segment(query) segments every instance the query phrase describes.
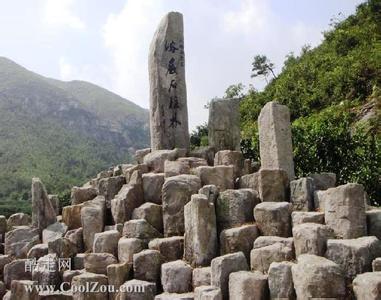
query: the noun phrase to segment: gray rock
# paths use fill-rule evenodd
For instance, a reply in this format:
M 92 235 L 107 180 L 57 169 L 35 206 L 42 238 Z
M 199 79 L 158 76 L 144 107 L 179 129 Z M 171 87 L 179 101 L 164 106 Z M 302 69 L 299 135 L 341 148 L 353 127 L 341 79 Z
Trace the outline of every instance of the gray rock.
M 296 299 L 292 276 L 292 272 L 291 270 L 294 263 L 285 261 L 283 262 L 275 262 L 271 263 L 268 273 L 268 281 L 271 299 L 288 299 L 292 300 Z
M 191 196 L 191 201 L 186 204 L 184 208 L 185 228 L 184 251 L 184 259 L 194 267 L 206 266 L 210 264 L 211 260 L 217 255 L 217 248 L 218 246 L 215 209 L 214 204 L 210 202 L 206 196 L 201 194 L 196 194 Z
M 364 237 L 355 239 L 337 240 L 332 239 L 327 241 L 327 250 L 324 257 L 326 257 L 339 265 L 345 272 L 346 277 L 353 279 L 358 274 L 370 271 L 372 270 L 372 261 L 377 257 L 381 257 L 381 241 L 374 237 Z
M 228 166 L 232 164 L 234 173 L 234 178 L 236 178 L 240 177 L 244 166 L 244 160 L 243 155 L 240 151 L 224 150 L 219 150 L 215 155 L 214 162 L 214 166 L 220 165 L 224 165 Z
M 292 231 L 294 239 L 295 253 L 297 258 L 301 254 L 312 254 L 320 256 L 324 256 L 324 254 L 327 248 L 327 241 L 329 238 L 333 238 L 333 232 L 328 226 L 320 224 L 310 223 L 306 223 L 295 226 Z
M 137 208 L 135 208 L 132 214 L 132 219 L 144 219 L 154 227 L 160 232 L 164 231 L 163 230 L 163 229 L 162 206 L 154 203 L 150 203 L 148 202 L 143 204 Z
M 242 176 L 239 180 L 239 188 L 248 188 L 253 189 L 259 193 L 259 172 L 255 172 L 257 173 L 247 174 Z
M 156 250 L 160 251 L 163 257 L 165 262 L 173 261 L 177 260 L 182 259 L 184 251 L 184 237 L 182 236 L 172 236 L 174 237 L 160 238 L 154 239 L 150 241 L 148 245 L 149 249 Z
M 272 236 L 289 237 L 291 234 L 291 204 L 287 202 L 264 202 L 255 206 L 254 211 L 254 218 L 259 229 L 262 235 Z
M 142 175 L 149 172 L 149 168 L 147 164 L 143 163 L 142 164 L 134 165 L 133 166 L 123 170 L 123 173 L 126 179 L 126 183 L 130 183 L 133 177 L 132 175 L 137 171 L 138 174 Z
M 244 225 L 239 227 L 223 230 L 220 235 L 220 249 L 221 255 L 242 251 L 247 259 L 247 261 L 250 261 L 250 252 L 253 247 L 253 243 L 255 239 L 259 236 L 259 231 L 256 225 Z
M 149 240 L 162 237 L 162 234 L 156 230 L 153 226 L 143 219 L 139 219 L 135 220 L 131 220 L 125 223 L 123 229 L 123 236 L 127 237 L 128 238 L 136 238 L 144 240 L 148 242 Z
M 240 114 L 239 107 L 240 99 L 213 99 L 209 104 L 208 136 L 208 141 L 210 146 L 214 147 L 216 151 L 225 150 L 233 150 L 240 151 Z
M 189 156 L 191 157 L 181 157 L 177 159 L 178 162 L 185 163 L 189 166 L 190 169 L 192 169 L 196 168 L 200 166 L 208 166 L 208 163 L 206 159 L 205 158 L 197 157 Z
M 364 190 L 363 186 L 359 184 L 350 183 L 335 188 L 331 188 L 325 191 L 325 223 L 333 229 L 337 237 L 347 239 L 355 238 L 363 236 L 367 233 L 365 208 L 364 195 Z
M 212 166 L 214 162 L 215 151 L 214 147 L 208 146 L 202 146 L 200 147 L 196 147 L 195 149 L 191 150 L 189 155 L 192 157 L 195 157 L 204 159 L 207 163 L 207 165 Z
M 381 257 L 377 258 L 375 258 L 372 262 L 372 271 L 375 272 L 381 271 Z
M 147 173 L 142 175 L 143 186 L 144 200 L 147 202 L 152 202 L 157 204 L 161 204 L 162 202 L 162 189 L 164 182 L 164 173 Z
M 116 264 L 111 264 L 107 266 L 107 270 L 108 284 L 112 286 L 114 286 L 115 290 L 119 290 L 120 286 L 128 280 L 129 275 L 131 267 L 129 263 L 120 263 Z M 116 299 L 118 293 L 114 292 L 109 294 L 110 300 Z
M 76 186 L 71 189 L 71 204 L 73 205 L 80 204 L 87 201 L 94 199 L 97 195 L 97 189 L 91 186 L 77 187 Z
M 94 241 L 94 237 L 96 233 L 102 232 L 104 228 L 105 218 L 105 198 L 102 196 L 98 196 L 93 200 L 86 202 L 81 210 L 81 222 L 83 230 L 83 236 L 84 244 L 86 249 L 92 249 Z
M 216 204 L 216 201 L 219 195 L 219 191 L 217 187 L 214 185 L 205 185 L 199 189 L 198 193 L 207 196 L 208 199 L 210 203 Z
M 200 286 L 209 286 L 211 283 L 211 267 L 200 267 L 202 268 L 197 268 L 193 269 L 192 278 L 192 283 L 193 289 Z
M 263 274 L 259 272 L 240 271 L 229 274 L 229 299 L 242 300 L 255 299 L 264 300 L 268 299 L 269 294 L 268 281 L 268 276 Z
M 353 282 L 353 287 L 354 293 L 357 299 L 376 300 L 381 298 L 381 272 L 369 272 L 363 274 L 357 275 Z
M 160 23 L 151 43 L 149 54 L 150 103 L 150 125 L 151 147 L 153 150 L 162 149 L 172 149 L 176 147 L 189 149 L 188 114 L 185 74 L 183 20 L 182 14 L 177 12 L 170 12 L 164 16 Z
M 135 156 L 134 154 L 135 161 L 139 164 L 143 163 L 144 156 L 151 152 L 151 148 L 145 148 L 143 149 L 139 149 L 135 151 Z
M 161 281 L 164 291 L 168 293 L 186 293 L 192 291 L 192 268 L 182 260 L 178 260 L 176 261 L 170 262 L 162 264 L 161 269 Z
M 143 280 L 157 283 L 158 285 L 160 282 L 160 274 L 161 266 L 163 262 L 163 258 L 159 251 L 155 250 L 144 250 L 140 252 L 133 255 L 133 262 L 134 278 L 139 280 Z
M 282 169 L 286 171 L 290 180 L 294 180 L 294 168 L 290 117 L 290 113 L 288 107 L 273 101 L 266 104 L 262 109 L 258 118 L 258 126 L 260 146 L 261 167 L 267 169 Z
M 227 189 L 234 189 L 234 170 L 233 166 L 213 166 L 215 167 L 207 166 L 201 166 L 194 169 L 193 172 L 195 174 L 201 179 L 201 186 L 210 185 L 215 185 L 219 190 L 221 192 Z
M 4 294 L 5 295 L 7 291 L 6 290 L 5 284 L 1 281 L 0 282 L 0 299 L 3 299 Z
M 314 206 L 316 210 L 320 212 L 324 212 L 325 210 L 325 196 L 327 191 L 325 190 L 318 190 L 314 191 Z
M 184 205 L 189 202 L 192 194 L 196 194 L 199 189 L 200 189 L 201 185 L 200 179 L 196 176 L 192 175 L 178 175 L 166 179 L 162 191 L 162 201 L 164 233 L 165 237 L 180 235 L 184 235 Z
M 73 259 L 74 269 L 77 270 L 81 270 L 85 268 L 84 265 L 85 256 L 88 254 L 82 253 L 78 253 Z
M 112 230 L 108 231 L 97 233 L 94 236 L 93 252 L 96 253 L 108 253 L 117 256 L 118 242 L 120 237 L 120 233 L 116 230 Z
M 292 249 L 294 249 L 294 242 L 292 237 L 288 238 L 286 238 L 275 236 L 259 236 L 254 242 L 253 247 L 254 249 L 264 247 L 275 244 L 276 243 L 280 243 Z
M 194 290 L 194 299 L 197 300 L 222 300 L 221 288 L 220 290 L 220 288 L 209 285 L 205 285 L 197 287 Z
M 49 242 L 48 243 L 48 253 L 53 253 L 57 255 L 57 257 L 62 258 L 70 258 L 74 257 L 77 253 L 78 251 L 75 244 L 73 244 L 69 239 L 62 237 L 64 238 L 58 238 Z
M 54 254 L 48 254 L 38 259 L 36 267 L 32 270 L 32 280 L 37 282 L 38 284 L 47 286 L 48 285 L 58 287 L 61 280 L 60 277 L 58 262 L 57 256 Z
M 83 252 L 84 250 L 83 234 L 83 230 L 82 228 L 78 228 L 78 229 L 69 230 L 66 234 L 65 237 L 76 246 L 78 252 Z
M 68 226 L 64 223 L 57 222 L 50 225 L 45 229 L 42 232 L 42 242 L 46 244 L 50 241 L 51 241 L 57 238 L 62 237 L 64 236 L 68 229 Z
M 287 173 L 285 170 L 277 169 L 267 169 L 261 168 L 258 173 L 258 181 L 259 195 L 260 199 L 264 202 L 278 202 L 289 201 L 289 181 Z
M 296 293 L 297 299 L 325 298 L 346 299 L 346 288 L 343 270 L 335 263 L 323 257 L 307 254 L 298 256 L 298 263 L 292 266 L 292 276 Z
M 290 198 L 294 211 L 312 211 L 314 207 L 314 198 L 313 200 L 314 186 L 313 179 L 309 177 L 304 177 L 290 182 L 290 191 L 291 193 Z
M 218 223 L 218 230 L 221 231 L 230 228 L 240 226 L 246 223 L 253 222 L 254 220 L 253 210 L 256 205 L 260 202 L 257 192 L 251 189 L 244 189 L 234 190 L 230 189 L 224 191 L 220 193 L 218 198 L 216 202 L 216 212 Z
M 28 214 L 22 213 L 16 213 L 14 214 L 13 214 L 8 218 L 7 223 L 8 230 L 13 230 L 11 229 L 15 226 L 27 226 L 31 224 L 31 218 Z
M 55 213 L 57 217 L 60 213 L 60 201 L 58 197 L 58 195 L 48 195 L 49 201 L 50 201 L 53 208 L 55 212 Z
M 146 244 L 143 240 L 136 238 L 127 238 L 123 237 L 119 239 L 118 244 L 118 258 L 119 262 L 123 263 L 127 262 L 128 263 L 132 263 L 133 261 L 133 254 L 137 253 L 141 251 L 146 248 Z
M 240 252 L 224 255 L 213 259 L 211 263 L 211 285 L 220 288 L 223 299 L 228 299 L 229 291 L 229 277 L 230 273 L 231 273 L 243 270 L 243 271 L 248 270 L 248 266 L 244 254 Z
M 367 227 L 367 229 L 368 235 L 375 236 L 379 239 L 381 239 L 381 210 L 379 209 L 371 209 L 373 210 L 366 211 Z
M 116 264 L 118 262 L 114 255 L 113 255 L 109 253 L 88 253 L 85 257 L 84 262 L 84 266 L 87 272 L 106 275 L 107 273 L 107 267 L 112 264 Z
M 16 258 L 26 258 L 29 250 L 35 245 L 40 243 L 39 234 L 39 230 L 35 228 L 31 228 L 27 226 L 20 226 L 12 230 L 7 232 L 5 236 L 4 254 L 12 256 Z
M 166 160 L 174 161 L 180 156 L 186 153 L 182 153 L 182 150 L 181 150 L 177 148 L 176 149 L 170 150 L 157 150 L 153 151 L 145 156 L 144 159 L 144 164 L 147 165 L 149 171 L 156 173 L 164 173 L 164 165 Z
M 34 246 L 28 251 L 27 258 L 29 259 L 33 259 L 34 257 L 37 261 L 40 257 L 47 255 L 48 253 L 48 245 L 46 244 L 38 244 Z
M 324 224 L 324 212 L 307 212 L 299 211 L 295 211 L 291 213 L 292 225 L 294 227 L 301 224 L 306 223 L 311 223 Z
M 73 300 L 103 300 L 108 299 L 108 292 L 99 290 L 95 292 L 93 291 L 83 291 L 83 286 L 90 285 L 90 286 L 96 284 L 99 286 L 108 284 L 107 276 L 100 274 L 86 272 L 84 273 L 73 277 L 72 281 L 73 295 Z
M 315 190 L 326 190 L 329 188 L 335 187 L 336 183 L 336 175 L 335 173 L 331 173 L 323 172 L 324 173 L 316 174 L 311 174 L 308 176 L 312 178 L 314 182 Z
M 86 271 L 82 269 L 83 270 L 67 270 L 63 272 L 62 277 L 62 282 L 65 282 L 65 288 L 68 287 L 68 288 L 71 287 L 71 282 L 73 278 L 74 277 L 78 275 L 82 274 Z
M 7 255 L 0 255 L 0 279 L 3 280 L 4 270 L 4 266 L 12 261 L 13 258 L 11 256 Z
M 155 295 L 157 291 L 156 284 L 151 282 L 133 279 L 133 280 L 126 281 L 121 287 L 121 291 L 116 299 L 120 300 L 149 300 L 154 299 Z
M 29 260 L 25 259 L 16 259 L 9 263 L 4 266 L 4 282 L 8 290 L 11 286 L 11 282 L 14 280 L 31 280 L 32 278 L 32 274 L 28 267 L 26 267 L 27 261 Z M 27 273 L 26 271 L 27 268 Z
M 10 296 L 10 300 L 35 300 L 39 299 L 39 296 L 37 290 L 34 286 L 36 285 L 36 282 L 29 280 L 14 280 L 11 285 Z M 30 287 L 34 287 L 31 290 Z
M 64 206 L 62 210 L 62 221 L 68 226 L 68 230 L 71 230 L 79 228 L 82 226 L 81 221 L 81 211 L 83 207 L 83 204 L 77 204 L 79 205 Z
M 122 187 L 126 182 L 126 180 L 125 176 L 114 176 L 112 177 L 104 178 L 99 181 L 99 195 L 104 196 L 106 203 L 106 208 L 111 208 L 111 201 L 118 193 Z
M 178 161 L 172 161 L 166 160 L 164 164 L 164 174 L 165 178 L 172 177 L 170 176 L 175 176 L 183 174 L 190 174 L 190 166 L 188 162 L 186 161 L 182 161 L 176 160 Z
M 39 178 L 33 178 L 32 181 L 32 225 L 37 228 L 38 228 L 40 232 L 48 226 L 56 222 L 56 213 L 50 201 L 44 185 L 42 183 Z
M 194 293 L 190 293 L 163 293 L 155 296 L 154 300 L 193 300 L 194 298 Z
M 271 245 L 259 248 L 255 248 L 251 251 L 250 256 L 250 260 L 251 270 L 258 271 L 262 272 L 267 274 L 271 263 L 276 262 L 289 261 L 294 260 L 293 249 L 281 243 L 276 243 Z

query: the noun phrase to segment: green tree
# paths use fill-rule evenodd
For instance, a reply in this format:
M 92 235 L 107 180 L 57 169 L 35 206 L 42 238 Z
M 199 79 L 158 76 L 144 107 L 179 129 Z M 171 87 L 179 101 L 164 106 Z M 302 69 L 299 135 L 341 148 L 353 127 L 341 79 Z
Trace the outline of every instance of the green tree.
M 274 64 L 264 55 L 256 55 L 252 64 L 252 72 L 251 77 L 253 78 L 259 76 L 264 76 L 267 82 L 267 78 L 270 72 L 275 80 L 276 76 L 274 72 Z

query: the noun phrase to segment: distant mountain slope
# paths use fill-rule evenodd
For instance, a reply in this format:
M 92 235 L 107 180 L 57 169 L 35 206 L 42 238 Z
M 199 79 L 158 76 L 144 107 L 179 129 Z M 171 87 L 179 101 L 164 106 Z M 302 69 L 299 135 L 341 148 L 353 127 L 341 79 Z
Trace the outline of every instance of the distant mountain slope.
M 16 202 L 18 207 L 28 206 L 30 182 L 32 176 L 39 176 L 47 186 L 50 192 L 58 193 L 72 185 L 79 184 L 102 169 L 114 164 L 128 161 L 135 149 L 148 146 L 149 141 L 148 122 L 148 111 L 117 95 L 95 85 L 80 81 L 64 82 L 44 77 L 29 71 L 6 58 L 0 58 L 0 214 L 7 213 Z

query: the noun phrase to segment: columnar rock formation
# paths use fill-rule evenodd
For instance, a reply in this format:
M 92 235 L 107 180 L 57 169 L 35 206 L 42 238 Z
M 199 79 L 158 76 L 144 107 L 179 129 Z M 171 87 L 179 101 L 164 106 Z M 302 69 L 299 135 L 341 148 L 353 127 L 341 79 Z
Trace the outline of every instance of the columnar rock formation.
M 150 99 L 150 121 L 151 147 L 153 150 L 166 149 L 172 149 L 177 147 L 188 149 L 189 145 L 188 117 L 185 75 L 185 57 L 184 48 L 183 17 L 180 13 L 174 12 L 170 12 L 162 19 L 153 39 L 151 44 L 149 56 Z

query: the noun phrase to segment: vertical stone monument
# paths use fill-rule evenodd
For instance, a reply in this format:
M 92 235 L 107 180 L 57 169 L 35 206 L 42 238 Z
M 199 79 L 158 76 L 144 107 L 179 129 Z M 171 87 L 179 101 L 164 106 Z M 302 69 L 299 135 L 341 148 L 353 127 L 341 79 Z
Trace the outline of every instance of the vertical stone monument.
M 151 43 L 149 57 L 150 102 L 150 123 L 151 145 L 152 150 L 180 148 L 189 148 L 188 114 L 185 75 L 185 58 L 184 49 L 183 18 L 182 14 L 175 12 L 169 12 L 161 21 Z
M 286 171 L 290 180 L 293 180 L 295 176 L 294 171 L 294 167 L 292 145 L 291 127 L 290 120 L 290 113 L 288 107 L 272 101 L 267 103 L 262 109 L 258 118 L 258 123 L 260 146 L 261 168 L 268 169 L 282 169 Z

